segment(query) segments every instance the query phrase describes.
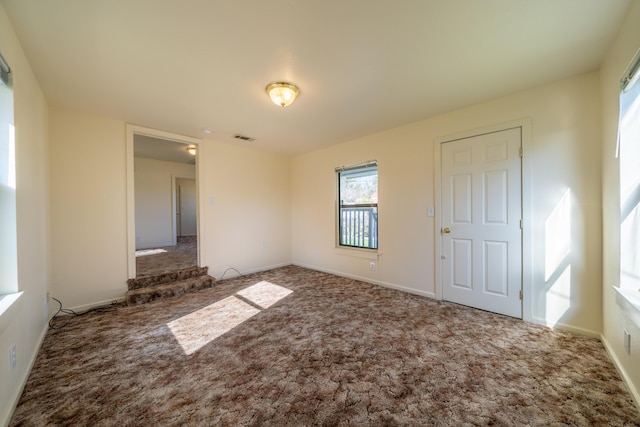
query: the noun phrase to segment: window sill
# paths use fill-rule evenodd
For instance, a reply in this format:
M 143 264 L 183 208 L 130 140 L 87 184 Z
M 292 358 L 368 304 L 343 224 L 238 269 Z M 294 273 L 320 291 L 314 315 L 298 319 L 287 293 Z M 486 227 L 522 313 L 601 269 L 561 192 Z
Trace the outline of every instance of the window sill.
M 340 247 L 336 247 L 335 250 L 337 254 L 342 255 L 351 256 L 366 259 L 373 260 L 377 260 L 380 254 L 377 249 L 364 249 L 356 248 Z
M 626 313 L 636 326 L 640 327 L 640 291 L 633 289 L 622 289 L 616 286 L 613 286 L 616 292 L 616 301 L 619 307 Z
M 19 302 L 20 298 L 23 294 L 23 291 L 15 293 L 0 295 L 0 336 L 10 324 L 15 315 L 18 311 Z

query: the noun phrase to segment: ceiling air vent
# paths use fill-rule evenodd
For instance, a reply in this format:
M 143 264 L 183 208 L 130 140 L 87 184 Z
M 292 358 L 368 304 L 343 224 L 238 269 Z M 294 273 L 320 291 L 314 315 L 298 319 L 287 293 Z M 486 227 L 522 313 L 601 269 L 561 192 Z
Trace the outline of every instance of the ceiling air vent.
M 253 141 L 256 139 L 254 138 L 253 138 L 245 136 L 239 134 L 235 134 L 234 136 L 233 134 L 233 138 L 245 141 Z

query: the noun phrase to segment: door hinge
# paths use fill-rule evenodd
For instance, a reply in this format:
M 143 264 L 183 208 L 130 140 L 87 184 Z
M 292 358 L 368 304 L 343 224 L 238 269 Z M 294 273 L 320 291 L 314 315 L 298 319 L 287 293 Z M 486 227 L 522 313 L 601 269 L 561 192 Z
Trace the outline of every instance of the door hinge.
M 523 155 L 523 149 L 521 146 L 519 149 L 519 155 L 522 159 Z
M 522 300 L 523 300 L 523 292 L 521 289 L 519 292 L 519 299 Z
M 521 230 L 522 228 L 523 230 L 523 219 L 520 219 L 519 225 Z

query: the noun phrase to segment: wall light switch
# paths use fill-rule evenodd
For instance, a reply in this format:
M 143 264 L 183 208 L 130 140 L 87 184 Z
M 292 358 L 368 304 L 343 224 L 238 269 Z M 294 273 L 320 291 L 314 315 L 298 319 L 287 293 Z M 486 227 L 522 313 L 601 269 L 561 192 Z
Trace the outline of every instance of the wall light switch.
M 12 344 L 9 349 L 9 370 L 12 371 L 14 370 L 16 363 L 16 345 Z
M 430 206 L 431 207 L 428 207 L 427 213 L 428 217 L 434 217 L 435 215 L 435 211 L 434 207 Z
M 624 348 L 628 355 L 629 353 L 630 355 L 630 333 L 626 330 L 624 330 L 624 336 L 623 340 Z

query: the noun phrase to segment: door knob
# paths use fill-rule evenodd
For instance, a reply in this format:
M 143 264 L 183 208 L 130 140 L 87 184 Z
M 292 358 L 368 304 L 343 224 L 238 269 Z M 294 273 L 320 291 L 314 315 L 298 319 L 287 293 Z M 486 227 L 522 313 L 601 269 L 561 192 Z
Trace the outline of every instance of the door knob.
M 451 231 L 452 230 L 448 227 L 446 227 L 442 229 L 442 233 L 447 234 L 449 234 Z

